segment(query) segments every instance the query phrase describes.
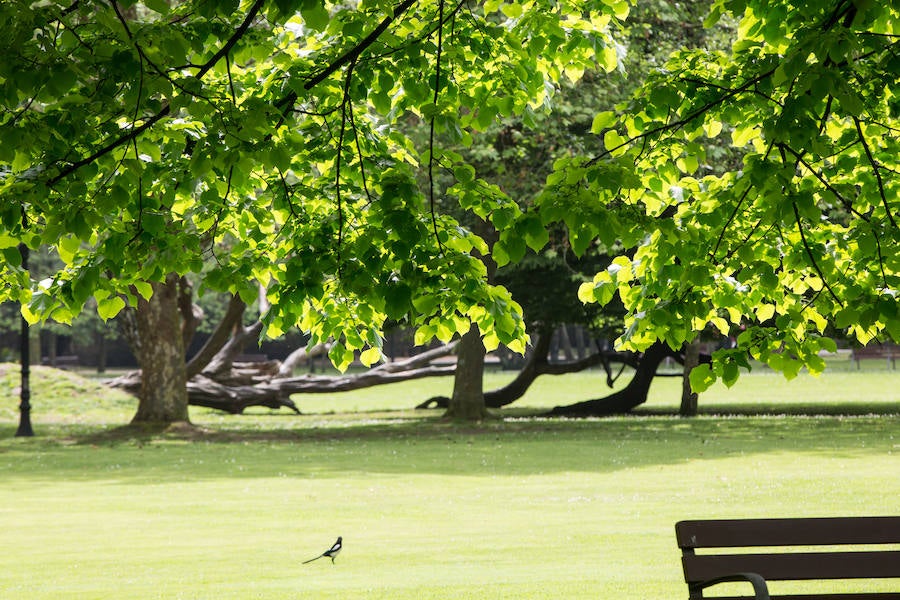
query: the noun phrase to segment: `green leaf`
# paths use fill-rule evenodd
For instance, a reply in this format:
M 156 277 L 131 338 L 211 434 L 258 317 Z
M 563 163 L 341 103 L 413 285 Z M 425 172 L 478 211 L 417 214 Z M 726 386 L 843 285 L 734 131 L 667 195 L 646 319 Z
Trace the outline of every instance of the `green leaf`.
M 391 285 L 384 288 L 384 294 L 385 306 L 384 311 L 388 318 L 395 320 L 399 320 L 408 314 L 412 305 L 411 302 L 412 292 L 409 286 L 402 284 Z
M 594 293 L 594 285 L 591 281 L 580 284 L 577 293 L 577 297 L 581 302 L 586 304 L 591 303 L 596 301 Z
M 164 230 L 166 226 L 166 221 L 164 216 L 157 212 L 148 211 L 143 214 L 141 221 L 141 225 L 144 230 L 150 233 L 156 234 Z
M 604 145 L 608 152 L 615 153 L 623 147 L 626 141 L 616 130 L 609 130 L 604 135 Z
M 498 113 L 497 108 L 492 105 L 486 105 L 479 107 L 479 109 L 473 123 L 474 127 L 479 130 L 484 131 L 492 124 Z
M 152 285 L 146 282 L 142 281 L 137 281 L 132 284 L 137 292 L 139 294 L 145 299 L 143 300 L 149 301 L 153 294 L 153 290 Z
M 515 3 L 504 3 L 500 8 L 501 12 L 506 16 L 510 18 L 515 19 L 521 17 L 523 13 L 523 8 L 521 4 Z
M 549 241 L 549 233 L 542 223 L 539 217 L 535 214 L 531 214 L 530 216 L 522 221 L 521 225 L 524 230 L 524 239 L 529 248 L 537 252 L 543 249 Z
M 120 296 L 115 296 L 98 301 L 97 311 L 100 318 L 106 321 L 116 316 L 126 305 L 125 301 Z
M 599 52 L 598 61 L 606 72 L 609 73 L 616 69 L 618 62 L 618 54 L 615 48 L 611 46 L 606 46 Z
M 301 13 L 305 23 L 312 29 L 319 31 L 324 31 L 328 26 L 330 19 L 330 15 L 321 0 L 309 0 L 304 2 Z
M 15 267 L 21 266 L 22 260 L 22 255 L 17 247 L 7 247 L 2 249 L 2 253 L 5 260 L 8 265 Z
M 360 353 L 360 361 L 364 366 L 368 367 L 381 361 L 382 359 L 382 351 L 378 348 L 370 348 Z
M 453 169 L 455 176 L 460 183 L 471 183 L 475 178 L 475 169 L 471 165 L 463 164 L 464 165 L 459 165 Z
M 144 0 L 144 5 L 148 8 L 154 11 L 163 15 L 168 14 L 170 8 L 168 0 Z
M 723 366 L 722 371 L 723 369 L 722 380 L 725 385 L 730 388 L 736 383 L 739 378 L 739 367 L 734 361 L 728 361 Z
M 716 380 L 716 378 L 709 364 L 700 364 L 692 369 L 689 376 L 689 379 L 692 391 L 696 393 L 701 393 L 709 389 Z
M 334 343 L 329 351 L 329 357 L 333 365 L 341 372 L 345 372 L 352 363 L 354 359 L 354 354 L 353 350 L 349 349 L 341 342 Z
M 57 245 L 57 251 L 61 260 L 67 265 L 71 265 L 74 259 L 75 254 L 80 248 L 81 244 L 81 240 L 74 236 L 69 235 L 62 237 Z
M 618 19 L 626 19 L 630 11 L 630 7 L 627 0 L 603 0 L 605 4 L 611 8 Z
M 591 132 L 595 134 L 600 134 L 603 130 L 613 126 L 616 121 L 616 113 L 613 111 L 606 111 L 596 114 L 592 122 Z

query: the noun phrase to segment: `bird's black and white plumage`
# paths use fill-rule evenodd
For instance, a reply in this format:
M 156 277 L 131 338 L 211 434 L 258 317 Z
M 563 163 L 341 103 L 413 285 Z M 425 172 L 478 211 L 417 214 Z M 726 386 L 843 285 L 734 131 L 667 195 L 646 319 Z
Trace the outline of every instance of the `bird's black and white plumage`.
M 334 544 L 330 548 L 320 555 L 305 561 L 301 564 L 306 564 L 318 559 L 325 557 L 330 557 L 333 564 L 335 558 L 342 549 L 342 538 L 343 537 L 339 536 Z

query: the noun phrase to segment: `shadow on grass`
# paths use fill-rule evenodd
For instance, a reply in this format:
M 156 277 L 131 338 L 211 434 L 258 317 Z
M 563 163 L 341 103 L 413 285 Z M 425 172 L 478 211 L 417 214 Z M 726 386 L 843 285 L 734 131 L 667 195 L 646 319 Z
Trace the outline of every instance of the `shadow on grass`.
M 783 460 L 785 453 L 793 460 L 812 455 L 837 458 L 882 457 L 900 451 L 900 441 L 893 439 L 900 429 L 898 414 L 823 416 L 773 414 L 703 415 L 690 419 L 659 413 L 597 419 L 545 419 L 522 412 L 517 416 L 471 424 L 448 423 L 435 416 L 416 417 L 409 413 L 375 413 L 350 417 L 310 415 L 279 423 L 276 419 L 246 424 L 240 421 L 224 421 L 224 426 L 193 426 L 186 424 L 160 428 L 130 426 L 102 429 L 63 425 L 29 440 L 12 439 L 14 426 L 0 425 L 0 466 L 10 479 L 45 480 L 110 481 L 140 484 L 218 479 L 337 477 L 358 474 L 477 476 L 523 476 L 567 472 L 607 472 L 753 456 Z

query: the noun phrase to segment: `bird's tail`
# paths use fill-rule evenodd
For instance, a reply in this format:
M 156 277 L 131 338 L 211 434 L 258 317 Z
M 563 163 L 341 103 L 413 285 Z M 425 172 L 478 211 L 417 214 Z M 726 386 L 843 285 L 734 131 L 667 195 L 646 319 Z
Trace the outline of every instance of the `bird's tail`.
M 314 561 L 319 559 L 323 557 L 325 555 L 322 555 L 315 557 L 308 560 L 304 561 L 300 564 L 307 564 Z

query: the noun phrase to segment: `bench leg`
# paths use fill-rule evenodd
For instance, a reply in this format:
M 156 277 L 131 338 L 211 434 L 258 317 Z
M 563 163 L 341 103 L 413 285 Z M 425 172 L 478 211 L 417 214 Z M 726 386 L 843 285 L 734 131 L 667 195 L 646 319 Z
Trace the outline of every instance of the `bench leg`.
M 731 582 L 740 582 L 745 581 L 751 583 L 754 591 L 754 600 L 771 600 L 765 580 L 763 577 L 755 573 L 735 573 L 737 574 L 716 578 L 711 580 L 689 585 L 689 600 L 703 599 L 703 589 L 720 583 Z

